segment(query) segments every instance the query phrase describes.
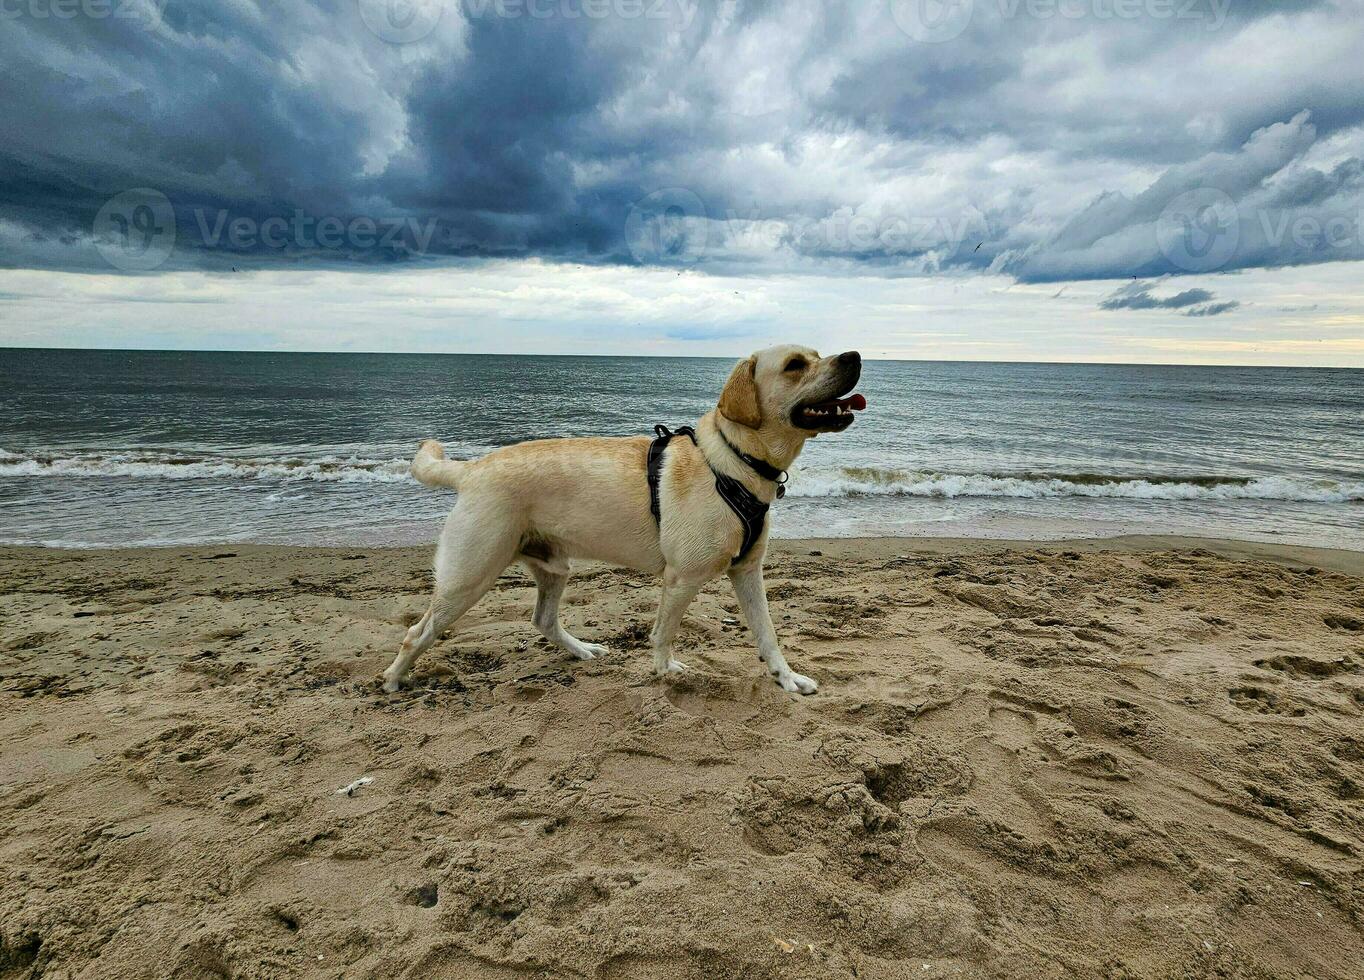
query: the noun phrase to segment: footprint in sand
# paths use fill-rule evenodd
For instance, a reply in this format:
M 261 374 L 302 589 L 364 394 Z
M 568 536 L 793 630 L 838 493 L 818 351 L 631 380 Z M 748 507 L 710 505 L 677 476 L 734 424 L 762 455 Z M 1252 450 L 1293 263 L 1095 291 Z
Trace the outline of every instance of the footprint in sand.
M 1251 686 L 1231 688 L 1227 695 L 1235 706 L 1245 711 L 1262 714 L 1273 714 L 1294 717 L 1303 717 L 1306 713 L 1305 709 L 1292 705 L 1286 698 L 1282 698 L 1274 693 L 1264 689 Z
M 1016 753 L 1021 752 L 1034 746 L 1037 725 L 1034 717 L 1030 712 L 1016 710 L 1002 705 L 994 704 L 989 708 L 989 722 L 993 735 L 993 741 L 1001 747 Z
M 1361 665 L 1346 656 L 1333 661 L 1324 661 L 1304 656 L 1290 655 L 1282 655 L 1255 661 L 1255 666 L 1265 669 L 1281 672 L 1294 679 L 1321 680 L 1344 674 L 1351 674 L 1361 672 Z
M 761 705 L 768 700 L 767 691 L 771 686 L 764 677 L 756 680 L 730 681 L 695 673 L 686 675 L 666 688 L 663 695 L 673 706 L 687 715 L 740 724 L 751 722 L 762 713 Z

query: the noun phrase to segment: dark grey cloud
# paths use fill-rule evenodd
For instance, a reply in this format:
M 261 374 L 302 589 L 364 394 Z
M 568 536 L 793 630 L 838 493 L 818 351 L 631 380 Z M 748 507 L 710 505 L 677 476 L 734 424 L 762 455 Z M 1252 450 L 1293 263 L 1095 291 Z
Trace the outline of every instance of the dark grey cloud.
M 101 270 L 135 270 L 359 265 L 517 256 L 595 263 L 676 264 L 727 271 L 902 275 L 988 269 L 1029 281 L 1142 277 L 1364 258 L 1364 103 L 1355 61 L 1364 26 L 1345 4 L 1230 0 L 1138 4 L 1136 17 L 1103 16 L 1109 0 L 1055 6 L 1022 0 L 978 0 L 957 36 L 927 44 L 906 34 L 892 4 L 835 0 L 604 0 L 591 15 L 582 0 L 415 0 L 439 15 L 419 39 L 393 44 L 373 15 L 387 0 L 240 0 L 117 1 L 147 16 L 38 16 L 48 0 L 9 0 L 0 33 L 0 266 Z
M 1155 294 L 1156 283 L 1142 281 L 1134 281 L 1120 287 L 1099 303 L 1099 308 L 1107 311 L 1130 310 L 1180 310 L 1184 316 L 1201 317 L 1214 316 L 1237 309 L 1241 304 L 1237 301 L 1215 301 L 1215 295 L 1207 289 L 1199 288 L 1184 289 L 1169 295 L 1161 296 Z
M 1241 304 L 1237 301 L 1223 301 L 1189 309 L 1182 315 L 1193 317 L 1203 317 L 1219 315 L 1237 309 Z
M 1110 310 L 1132 309 L 1136 310 L 1155 309 L 1178 309 L 1208 302 L 1214 298 L 1213 294 L 1206 289 L 1196 288 L 1187 289 L 1166 297 L 1159 297 L 1153 294 L 1154 284 L 1146 282 L 1135 282 L 1120 288 L 1099 303 L 1101 309 Z

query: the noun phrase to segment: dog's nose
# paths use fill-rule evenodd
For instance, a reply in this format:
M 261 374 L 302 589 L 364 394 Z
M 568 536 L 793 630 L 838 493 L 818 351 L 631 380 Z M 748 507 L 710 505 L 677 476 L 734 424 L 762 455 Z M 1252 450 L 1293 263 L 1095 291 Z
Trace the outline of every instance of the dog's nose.
M 861 357 L 859 352 L 855 351 L 848 351 L 838 355 L 838 362 L 841 366 L 848 367 L 856 367 L 861 365 Z

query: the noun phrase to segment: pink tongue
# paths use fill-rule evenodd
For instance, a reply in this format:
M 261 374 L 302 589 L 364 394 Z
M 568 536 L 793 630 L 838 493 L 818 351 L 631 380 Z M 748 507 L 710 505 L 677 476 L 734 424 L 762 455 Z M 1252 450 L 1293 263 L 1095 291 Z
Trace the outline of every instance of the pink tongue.
M 860 411 L 865 410 L 867 403 L 865 397 L 860 394 L 854 394 L 841 403 L 856 411 Z

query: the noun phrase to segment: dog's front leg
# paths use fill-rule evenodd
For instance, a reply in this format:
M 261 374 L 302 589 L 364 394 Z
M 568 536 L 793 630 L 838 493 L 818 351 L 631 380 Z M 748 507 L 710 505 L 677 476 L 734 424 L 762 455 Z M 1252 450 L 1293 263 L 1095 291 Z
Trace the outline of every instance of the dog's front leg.
M 666 569 L 656 622 L 651 636 L 655 673 L 661 676 L 671 673 L 679 673 L 687 668 L 684 664 L 672 658 L 671 653 L 673 638 L 680 624 L 685 611 L 703 586 L 708 576 L 682 575 Z
M 805 695 L 814 694 L 819 687 L 812 678 L 793 672 L 782 654 L 768 608 L 760 558 L 730 570 L 729 575 L 742 612 L 757 641 L 759 659 L 766 664 L 768 671 L 784 690 Z

